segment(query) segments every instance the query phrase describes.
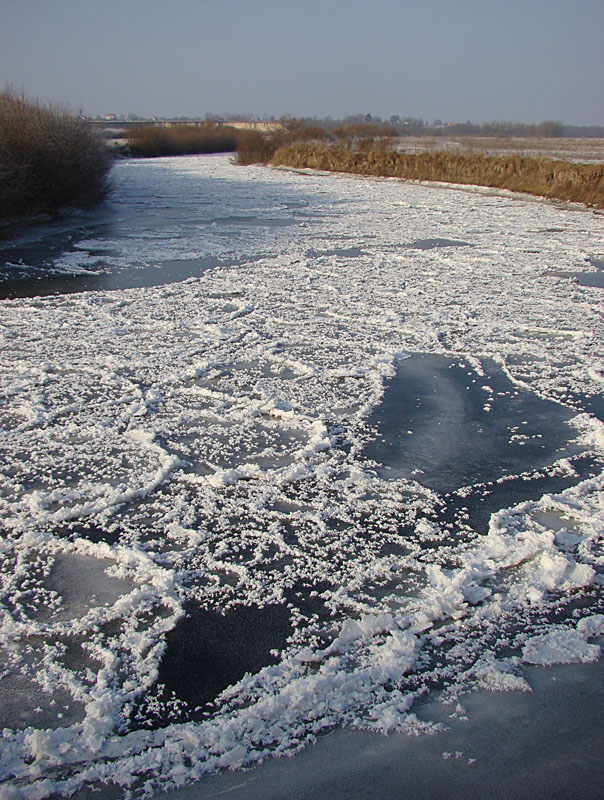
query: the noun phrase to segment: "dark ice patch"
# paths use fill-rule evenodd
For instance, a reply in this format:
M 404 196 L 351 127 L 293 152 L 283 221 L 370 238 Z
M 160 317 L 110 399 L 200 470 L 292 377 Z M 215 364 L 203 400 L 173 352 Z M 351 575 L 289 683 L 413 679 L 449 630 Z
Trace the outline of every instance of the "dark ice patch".
M 232 216 L 217 217 L 211 220 L 206 224 L 233 225 L 237 225 L 255 227 L 262 227 L 273 228 L 286 227 L 297 224 L 295 220 L 291 218 L 274 218 L 251 216 L 244 216 L 230 215 Z
M 577 283 L 582 286 L 597 288 L 604 288 L 604 271 L 600 271 L 596 272 L 580 272 L 576 274 Z
M 166 648 L 159 670 L 158 683 L 164 685 L 166 694 L 175 696 L 188 704 L 191 709 L 205 706 L 217 697 L 224 689 L 240 680 L 247 673 L 254 674 L 264 667 L 276 663 L 279 659 L 270 651 L 282 649 L 292 631 L 289 609 L 284 605 L 268 605 L 262 608 L 252 607 L 240 607 L 229 610 L 224 614 L 190 605 L 186 615 L 166 637 Z
M 597 272 L 592 272 L 565 270 L 549 270 L 544 273 L 544 276 L 560 277 L 572 279 L 579 285 L 587 287 L 600 288 L 604 288 L 604 261 L 594 259 L 590 259 L 589 264 L 596 268 Z
M 334 256 L 341 258 L 357 258 L 366 254 L 360 247 L 350 247 L 348 248 L 336 248 L 321 250 L 316 250 L 312 248 L 306 254 L 308 258 L 315 258 L 323 256 L 327 257 Z
M 388 383 L 383 401 L 370 420 L 379 435 L 365 450 L 365 455 L 379 464 L 379 472 L 383 477 L 412 479 L 440 493 L 450 492 L 465 486 L 492 481 L 544 467 L 561 457 L 578 452 L 569 445 L 574 431 L 566 423 L 575 415 L 575 411 L 516 387 L 493 362 L 483 363 L 484 378 L 463 363 L 438 355 L 417 355 L 399 362 L 396 375 Z
M 97 271 L 92 271 L 85 274 L 71 274 L 60 271 L 54 271 L 48 266 L 40 268 L 21 268 L 16 277 L 0 281 L 0 300 L 24 297 L 36 297 L 96 291 L 110 291 L 161 286 L 199 277 L 208 270 L 217 266 L 228 267 L 245 263 L 240 259 L 218 259 L 214 256 L 194 259 L 172 260 L 161 261 L 151 265 L 109 269 L 99 266 Z M 250 258 L 244 261 L 248 263 L 258 259 Z
M 453 240 L 442 238 L 432 238 L 428 239 L 423 239 L 417 240 L 409 244 L 408 247 L 412 249 L 426 250 L 449 247 L 472 247 L 473 245 L 468 242 L 457 240 Z
M 562 473 L 545 470 L 529 476 L 516 476 L 503 481 L 477 485 L 467 492 L 463 489 L 463 496 L 454 493 L 446 498 L 444 506 L 437 520 L 447 520 L 453 523 L 454 529 L 465 522 L 472 530 L 487 534 L 491 515 L 504 508 L 512 507 L 522 502 L 534 500 L 545 494 L 557 494 L 577 484 L 581 481 L 599 474 L 602 465 L 595 458 L 581 457 L 573 460 L 574 473 Z

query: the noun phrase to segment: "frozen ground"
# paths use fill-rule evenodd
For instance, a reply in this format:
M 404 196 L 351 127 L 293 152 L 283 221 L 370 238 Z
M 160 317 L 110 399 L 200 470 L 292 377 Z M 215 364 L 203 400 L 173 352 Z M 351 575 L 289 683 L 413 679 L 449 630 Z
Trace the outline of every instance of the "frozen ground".
M 604 256 L 604 217 L 538 202 L 340 176 L 314 176 L 235 166 L 222 156 L 123 162 L 116 166 L 114 200 L 106 210 L 17 237 L 3 246 L 5 285 L 1 304 L 2 388 L 0 710 L 4 730 L 0 768 L 2 798 L 39 798 L 100 788 L 108 796 L 176 787 L 224 767 L 237 768 L 298 750 L 317 736 L 341 727 L 384 733 L 438 733 L 440 720 L 425 712 L 435 697 L 454 709 L 469 689 L 526 691 L 525 671 L 566 662 L 595 662 L 604 625 L 602 590 L 604 500 L 603 295 L 597 280 Z
M 522 155 L 526 157 L 559 159 L 587 163 L 596 163 L 604 161 L 604 139 L 592 138 L 581 139 L 573 138 L 496 137 L 490 136 L 450 136 L 444 135 L 440 137 L 402 137 L 397 140 L 397 148 L 402 152 L 446 151 L 456 153 L 483 153 L 491 155 L 504 156 Z

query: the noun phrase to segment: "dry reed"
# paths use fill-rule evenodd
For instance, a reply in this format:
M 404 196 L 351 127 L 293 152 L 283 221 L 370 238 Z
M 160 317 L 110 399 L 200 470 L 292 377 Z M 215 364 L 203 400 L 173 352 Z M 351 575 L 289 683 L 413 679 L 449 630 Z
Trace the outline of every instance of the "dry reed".
M 241 137 L 241 133 L 232 128 L 211 123 L 200 125 L 181 125 L 170 127 L 159 125 L 142 126 L 132 129 L 129 133 L 127 139 L 127 146 L 132 155 L 140 157 L 153 157 L 182 155 L 205 154 L 234 151 Z
M 413 154 L 400 153 L 384 144 L 375 144 L 369 148 L 349 147 L 299 143 L 279 148 L 269 162 L 276 165 L 360 174 L 369 176 L 394 177 L 411 180 L 445 182 L 469 185 L 479 185 L 534 195 L 567 202 L 577 202 L 596 208 L 604 208 L 604 165 L 575 163 L 567 161 L 517 156 L 493 156 L 481 154 L 457 154 L 445 152 L 429 152 Z

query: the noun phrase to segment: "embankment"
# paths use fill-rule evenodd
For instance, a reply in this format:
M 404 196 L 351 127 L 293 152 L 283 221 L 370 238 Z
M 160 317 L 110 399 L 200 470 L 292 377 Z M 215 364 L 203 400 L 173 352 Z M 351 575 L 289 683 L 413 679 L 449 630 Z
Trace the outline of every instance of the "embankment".
M 442 152 L 427 152 L 415 154 L 401 153 L 390 147 L 377 144 L 361 147 L 303 143 L 296 143 L 276 149 L 270 160 L 270 164 L 382 177 L 395 177 L 409 180 L 432 181 L 484 186 L 524 193 L 561 201 L 582 203 L 593 208 L 604 209 L 604 165 L 575 163 L 567 161 L 519 156 L 493 156 L 481 154 L 454 154 Z

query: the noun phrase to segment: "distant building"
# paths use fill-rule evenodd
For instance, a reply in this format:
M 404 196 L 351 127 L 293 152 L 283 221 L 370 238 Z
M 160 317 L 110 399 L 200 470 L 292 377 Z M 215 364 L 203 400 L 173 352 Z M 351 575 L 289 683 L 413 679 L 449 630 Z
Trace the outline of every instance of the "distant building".
M 230 121 L 223 124 L 227 126 L 238 129 L 256 130 L 262 132 L 270 132 L 284 130 L 284 126 L 277 122 L 255 121 L 250 122 Z

